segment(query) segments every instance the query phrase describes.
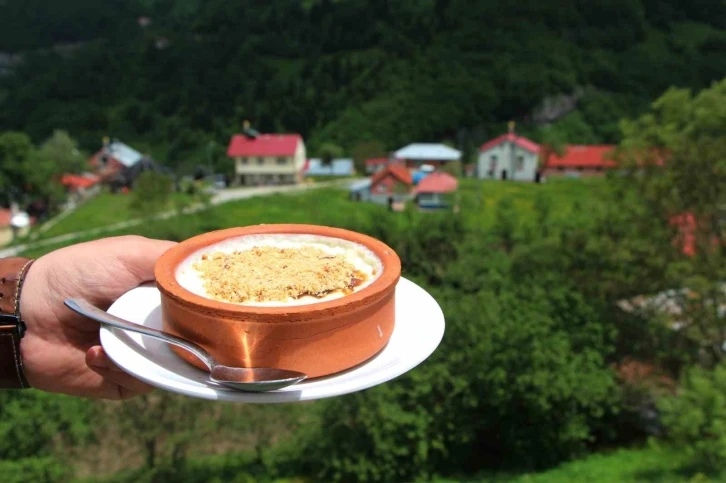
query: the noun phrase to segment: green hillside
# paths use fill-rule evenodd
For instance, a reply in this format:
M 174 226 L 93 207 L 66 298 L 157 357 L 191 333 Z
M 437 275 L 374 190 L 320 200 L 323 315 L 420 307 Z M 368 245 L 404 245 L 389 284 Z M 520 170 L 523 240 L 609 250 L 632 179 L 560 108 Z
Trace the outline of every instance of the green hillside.
M 551 135 L 572 142 L 612 142 L 618 140 L 617 122 L 623 117 L 637 114 L 670 85 L 701 88 L 726 75 L 726 5 L 714 0 L 691 3 L 647 0 L 607 2 L 515 2 L 460 0 L 432 0 L 416 2 L 301 0 L 252 1 L 132 0 L 98 3 L 74 0 L 59 5 L 49 0 L 0 3 L 0 51 L 26 52 L 25 62 L 0 80 L 0 130 L 16 129 L 29 133 L 37 143 L 59 127 L 68 130 L 86 150 L 96 149 L 103 135 L 119 137 L 186 171 L 197 160 L 206 160 L 208 141 L 216 142 L 215 156 L 221 163 L 228 138 L 248 118 L 262 131 L 294 131 L 304 134 L 313 152 L 324 142 L 333 141 L 350 150 L 363 141 L 374 141 L 389 151 L 409 142 L 449 140 L 469 152 L 479 143 L 501 132 L 509 119 L 519 120 L 518 128 L 538 140 Z M 537 110 L 545 97 L 578 93 L 576 109 Z M 86 43 L 69 53 L 42 52 L 39 48 L 75 42 Z M 142 28 L 136 19 L 145 14 L 152 24 Z M 540 127 L 554 119 L 555 131 Z
M 242 201 L 226 203 L 210 209 L 202 217 L 211 216 L 220 228 L 262 223 L 300 222 L 308 217 L 306 222 L 317 223 L 323 222 L 337 223 L 338 217 L 347 218 L 357 213 L 381 213 L 386 207 L 349 202 L 345 191 L 331 189 L 319 189 L 308 193 L 287 196 L 277 195 L 270 198 L 265 196 Z M 528 218 L 533 212 L 533 206 L 539 194 L 546 195 L 557 208 L 555 216 L 563 219 L 570 215 L 573 203 L 586 203 L 606 188 L 602 179 L 579 180 L 555 179 L 538 188 L 527 184 L 514 184 L 463 179 L 461 183 L 460 200 L 463 214 L 469 227 L 473 228 L 491 225 L 494 220 L 497 203 L 503 198 L 511 198 L 523 218 Z M 39 235 L 38 240 L 106 226 L 142 216 L 130 209 L 131 197 L 126 194 L 103 193 L 84 204 Z M 187 201 L 187 196 L 176 192 L 167 209 L 175 209 L 175 203 Z M 114 231 L 110 234 L 142 232 L 149 228 L 133 227 L 128 229 Z M 51 249 L 44 248 L 32 253 L 36 256 Z M 314 206 L 327 206 L 326 210 L 315 210 Z

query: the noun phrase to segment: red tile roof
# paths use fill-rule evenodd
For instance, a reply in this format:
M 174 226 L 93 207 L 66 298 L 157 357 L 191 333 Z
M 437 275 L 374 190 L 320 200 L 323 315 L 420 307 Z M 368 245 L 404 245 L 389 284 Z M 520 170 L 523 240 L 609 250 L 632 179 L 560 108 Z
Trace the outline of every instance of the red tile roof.
M 302 141 L 302 137 L 297 134 L 262 134 L 255 138 L 249 138 L 244 135 L 234 135 L 231 140 L 227 152 L 228 156 L 232 157 L 251 156 L 290 156 L 294 155 L 298 145 Z
M 394 164 L 390 164 L 384 169 L 380 171 L 373 176 L 371 180 L 371 186 L 374 186 L 383 179 L 389 174 L 391 174 L 402 182 L 406 184 L 411 185 L 413 182 L 411 174 L 407 168 L 402 165 Z
M 87 188 L 92 186 L 96 184 L 100 181 L 100 177 L 96 176 L 84 176 L 72 174 L 64 174 L 61 179 L 61 184 L 67 187 L 72 189 Z
M 447 193 L 456 191 L 458 187 L 458 180 L 453 176 L 447 173 L 437 171 L 426 176 L 420 181 L 415 190 L 416 193 Z
M 553 153 L 549 157 L 545 166 L 549 168 L 609 168 L 617 166 L 615 162 L 607 158 L 607 155 L 615 149 L 615 146 L 609 145 L 567 145 L 561 158 Z
M 507 133 L 485 143 L 480 148 L 481 152 L 485 151 L 504 142 L 511 142 L 520 147 L 535 154 L 539 154 L 541 146 L 523 137 L 515 135 L 514 133 Z
M 383 165 L 388 164 L 389 160 L 388 158 L 373 158 L 365 161 L 365 165 L 371 166 L 378 165 Z

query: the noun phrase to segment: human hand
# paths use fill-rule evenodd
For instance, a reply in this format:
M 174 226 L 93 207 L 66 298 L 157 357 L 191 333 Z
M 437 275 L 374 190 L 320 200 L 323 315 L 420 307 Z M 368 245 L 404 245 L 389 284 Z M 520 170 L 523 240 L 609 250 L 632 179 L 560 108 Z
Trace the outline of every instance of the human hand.
M 176 243 L 133 236 L 121 236 L 69 246 L 50 253 L 36 260 L 27 272 L 20 299 L 20 313 L 27 326 L 27 331 L 21 341 L 20 348 L 27 380 L 31 386 L 40 390 L 77 396 L 107 399 L 125 399 L 152 391 L 152 387 L 134 378 L 120 369 L 108 358 L 100 344 L 98 323 L 75 313 L 64 305 L 64 300 L 73 297 L 80 297 L 105 310 L 121 295 L 145 282 L 154 281 L 154 266 L 157 259 Z

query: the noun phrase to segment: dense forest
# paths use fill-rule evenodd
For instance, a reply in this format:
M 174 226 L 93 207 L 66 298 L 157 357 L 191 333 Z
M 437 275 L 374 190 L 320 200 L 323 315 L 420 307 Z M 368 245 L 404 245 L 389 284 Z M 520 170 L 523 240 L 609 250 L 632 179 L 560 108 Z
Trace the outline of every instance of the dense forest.
M 644 0 L 518 2 L 458 0 L 431 0 L 391 2 L 384 0 L 247 0 L 232 3 L 219 0 L 117 0 L 99 3 L 91 0 L 0 2 L 0 51 L 9 64 L 0 80 L 0 130 L 24 130 L 38 143 L 60 128 L 70 133 L 86 151 L 96 149 L 104 135 L 121 138 L 182 171 L 207 157 L 211 140 L 220 163 L 230 135 L 248 118 L 262 131 L 295 131 L 304 135 L 313 154 L 325 142 L 337 143 L 350 152 L 363 143 L 391 151 L 409 142 L 448 141 L 470 153 L 477 144 L 501 132 L 510 119 L 518 120 L 518 129 L 538 140 L 553 135 L 568 142 L 618 142 L 618 120 L 639 114 L 670 85 L 700 89 L 726 74 L 726 5 L 716 0 L 690 2 Z

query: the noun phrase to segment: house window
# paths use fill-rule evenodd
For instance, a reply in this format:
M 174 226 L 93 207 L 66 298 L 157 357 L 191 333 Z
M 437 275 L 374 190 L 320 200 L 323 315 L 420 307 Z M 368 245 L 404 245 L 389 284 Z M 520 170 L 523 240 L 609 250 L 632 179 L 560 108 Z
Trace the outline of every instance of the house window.
M 108 156 L 104 154 L 100 158 L 100 163 L 101 167 L 105 167 L 107 164 L 108 160 Z
M 264 163 L 264 158 L 262 157 L 258 157 L 257 160 L 257 164 L 259 165 L 263 165 Z
M 276 160 L 277 164 L 280 165 L 286 165 L 287 163 L 287 158 L 283 157 L 278 157 Z
M 245 165 L 248 164 L 248 158 L 241 158 L 241 163 Z
M 490 166 L 492 173 L 495 172 L 496 172 L 497 166 L 497 157 L 496 155 L 492 155 L 490 159 Z
M 520 155 L 517 158 L 516 170 L 518 171 L 522 171 L 524 167 L 524 156 Z

